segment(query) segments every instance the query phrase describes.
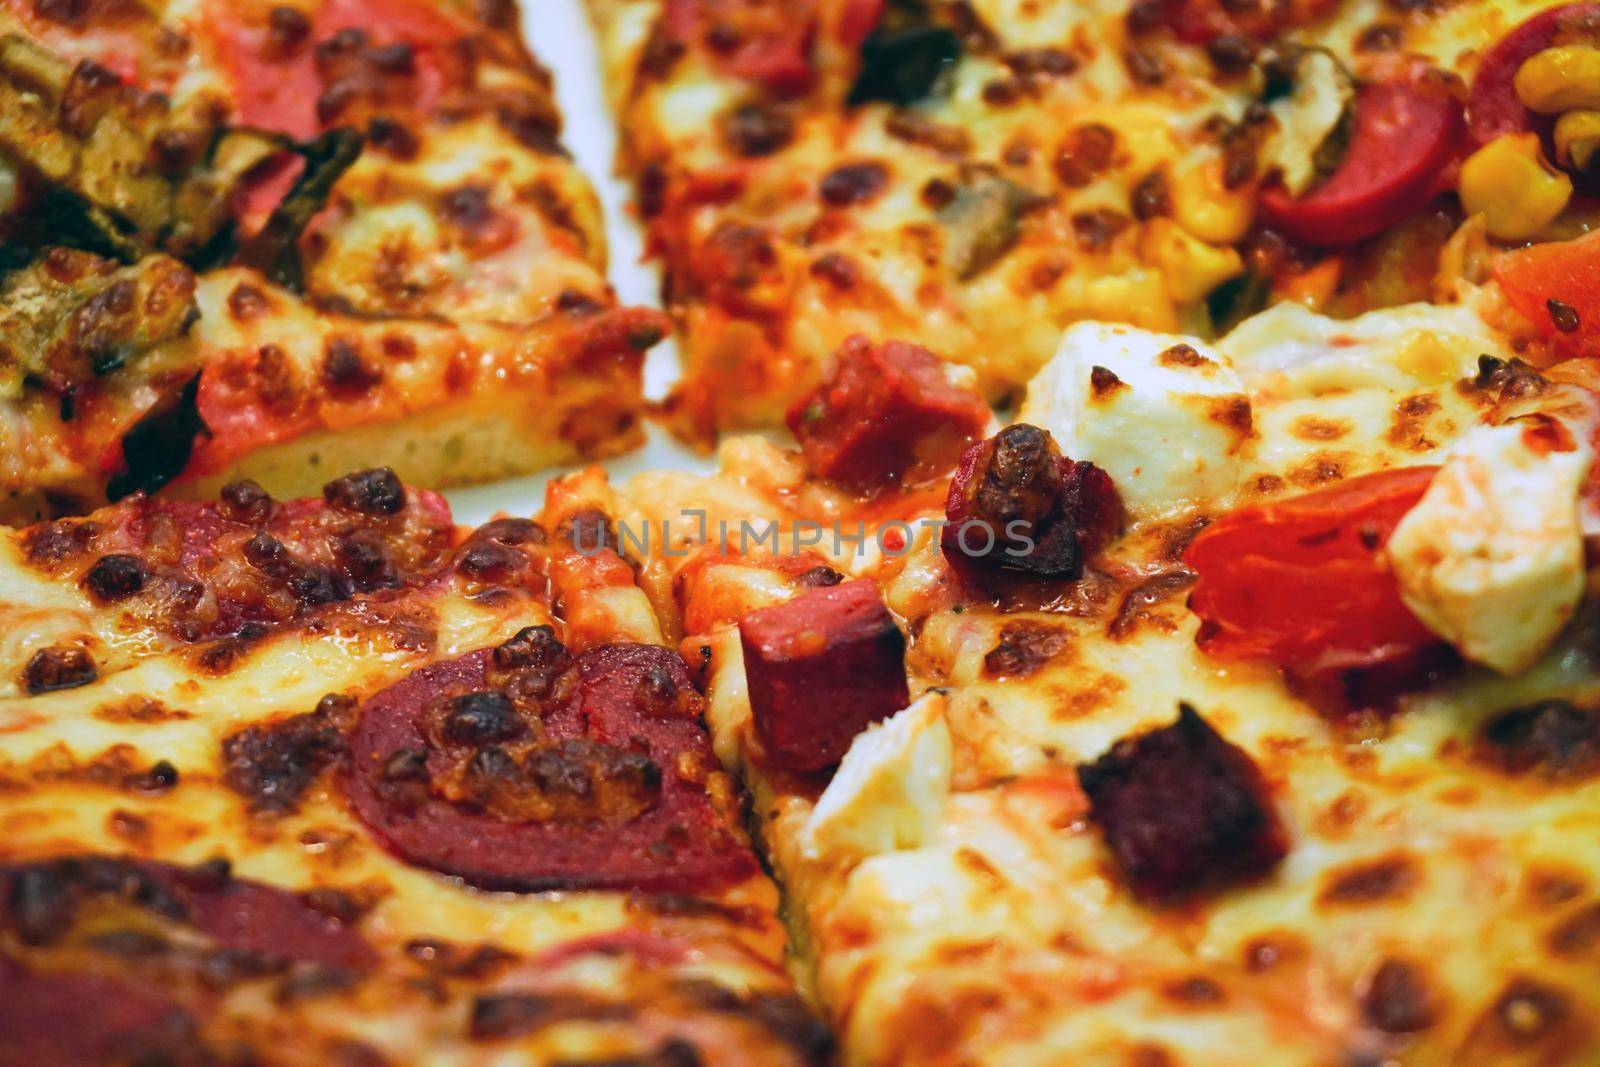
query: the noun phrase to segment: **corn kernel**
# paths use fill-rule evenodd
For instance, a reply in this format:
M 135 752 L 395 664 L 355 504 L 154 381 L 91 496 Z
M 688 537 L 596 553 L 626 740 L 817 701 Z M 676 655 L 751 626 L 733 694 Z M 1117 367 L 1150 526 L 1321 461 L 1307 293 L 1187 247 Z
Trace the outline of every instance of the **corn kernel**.
M 1595 159 L 1596 150 L 1600 148 L 1600 111 L 1576 110 L 1562 115 L 1555 125 L 1554 139 L 1557 150 L 1557 161 L 1577 173 L 1586 173 Z
M 1489 234 L 1503 240 L 1521 240 L 1532 236 L 1556 218 L 1566 206 L 1574 191 L 1570 178 L 1550 168 L 1542 158 L 1538 135 L 1528 133 L 1501 136 L 1474 153 L 1461 167 L 1459 193 L 1462 204 L 1469 215 L 1483 214 Z
M 1222 161 L 1218 155 L 1200 157 L 1179 167 L 1171 182 L 1174 216 L 1179 225 L 1193 237 L 1212 245 L 1230 245 L 1242 238 L 1250 227 L 1254 215 L 1255 187 L 1250 182 L 1235 190 L 1227 190 L 1222 179 Z
M 1141 237 L 1141 258 L 1161 271 L 1168 294 L 1179 303 L 1187 303 L 1201 299 L 1222 283 L 1244 271 L 1244 264 L 1241 255 L 1232 247 L 1217 247 L 1196 239 L 1169 219 L 1157 218 L 1147 223 Z
M 1514 76 L 1514 89 L 1525 106 L 1542 114 L 1556 114 L 1575 109 L 1600 110 L 1600 48 L 1583 45 L 1550 47 L 1535 54 L 1525 61 Z

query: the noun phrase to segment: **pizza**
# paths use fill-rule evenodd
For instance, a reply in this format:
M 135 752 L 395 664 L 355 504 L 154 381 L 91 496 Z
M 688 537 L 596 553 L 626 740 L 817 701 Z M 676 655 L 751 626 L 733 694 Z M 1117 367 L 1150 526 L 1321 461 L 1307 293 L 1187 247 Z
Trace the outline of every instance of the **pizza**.
M 167 486 L 201 498 L 244 476 L 284 495 L 304 495 L 351 469 L 389 464 L 417 483 L 436 487 L 499 478 L 629 448 L 640 441 L 642 353 L 665 332 L 658 312 L 619 306 L 606 278 L 602 223 L 594 193 L 563 150 L 550 79 L 521 41 L 515 4 L 434 4 L 424 0 L 132 5 L 21 0 L 0 10 L 0 151 L 4 156 L 0 352 L 0 517 L 24 522 Z
M 672 398 L 673 425 L 691 441 L 708 441 L 717 431 L 780 423 L 819 380 L 849 335 L 913 341 L 975 371 L 985 398 L 1007 403 L 1052 356 L 1063 327 L 1096 319 L 1213 338 L 1269 303 L 1290 299 L 1339 316 L 1431 298 L 1433 276 L 1462 220 L 1483 214 L 1489 236 L 1513 244 L 1585 233 L 1593 213 L 1571 151 L 1582 119 L 1555 120 L 1576 107 L 1560 98 L 1580 68 L 1543 63 L 1516 81 L 1523 61 L 1552 47 L 1592 48 L 1588 5 L 1539 2 L 1369 4 L 1322 0 L 1264 3 L 1170 0 L 1085 4 L 1005 0 L 591 0 L 629 168 L 684 345 L 685 373 Z
M 319 498 L 276 500 L 254 482 L 232 483 L 213 501 L 129 501 L 10 533 L 1 542 L 4 690 L 0 697 L 0 1061 L 7 1064 L 262 1063 L 821 1064 L 832 1039 L 785 977 L 775 895 L 741 826 L 739 793 L 714 758 L 684 661 L 664 644 L 649 601 L 615 551 L 574 551 L 609 525 L 604 494 L 573 486 L 540 521 L 505 516 L 469 531 L 454 526 L 444 500 L 378 468 L 330 481 Z
M 1451 306 L 1413 305 L 1337 320 L 1286 302 L 1214 341 L 1098 322 L 1071 326 L 1009 423 L 988 419 L 973 383 L 952 383 L 930 353 L 902 342 L 850 344 L 813 395 L 798 450 L 758 437 L 724 441 L 718 473 L 646 472 L 618 488 L 618 529 L 633 528 L 640 576 L 704 685 L 715 750 L 749 787 L 756 829 L 782 888 L 799 968 L 853 1064 L 1589 1063 L 1600 1047 L 1592 980 L 1600 862 L 1592 847 L 1599 731 L 1590 548 L 1600 515 L 1593 465 L 1600 397 L 1592 365 L 1551 342 L 1499 327 L 1503 298 L 1493 286 L 1461 286 Z

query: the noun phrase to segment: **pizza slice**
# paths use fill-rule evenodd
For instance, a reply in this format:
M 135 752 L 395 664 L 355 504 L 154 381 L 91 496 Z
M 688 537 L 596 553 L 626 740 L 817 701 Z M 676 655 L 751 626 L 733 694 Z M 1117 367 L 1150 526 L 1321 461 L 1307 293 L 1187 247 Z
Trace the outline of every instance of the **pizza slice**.
M 755 438 L 725 441 L 718 475 L 646 474 L 620 490 L 622 525 L 652 539 L 639 573 L 680 627 L 684 659 L 702 669 L 716 750 L 748 780 L 764 848 L 785 891 L 793 941 L 852 1064 L 1589 1063 L 1597 1052 L 1589 945 L 1600 867 L 1593 849 L 1600 683 L 1591 651 L 1596 615 L 1586 547 L 1595 528 L 1595 379 L 1588 363 L 1494 325 L 1498 295 L 1465 289 L 1455 307 L 1416 305 L 1338 321 L 1286 303 L 1216 342 L 1100 322 L 1076 325 L 1031 385 L 1017 423 L 940 436 L 952 403 L 943 386 L 857 373 L 886 359 L 864 343 L 840 353 L 838 372 L 808 402 L 819 414 L 797 452 Z M 855 445 L 884 409 L 925 427 L 894 449 Z
M 605 502 L 573 490 L 541 522 L 505 516 L 469 532 L 454 527 L 443 499 L 375 469 L 331 481 L 320 499 L 276 500 L 254 483 L 236 483 L 210 502 L 129 500 L 87 515 L 8 533 L 0 542 L 0 611 L 7 692 L 0 696 L 0 1033 L 0 1063 L 70 1065 L 161 1062 L 650 1064 L 824 1064 L 832 1038 L 787 981 L 775 894 L 740 827 L 740 793 L 714 759 L 685 663 L 661 643 L 650 604 L 615 554 L 587 548 Z
M 667 300 L 685 341 L 686 376 L 671 401 L 678 430 L 702 442 L 723 429 L 791 421 L 847 336 L 908 339 L 975 370 L 987 400 L 1010 401 L 1053 354 L 1062 328 L 1083 319 L 1214 337 L 1268 303 L 1291 299 L 1339 316 L 1431 298 L 1436 270 L 1460 267 L 1462 245 L 1560 239 L 1585 230 L 1589 199 L 1572 193 L 1590 142 L 1579 137 L 1570 86 L 1579 68 L 1560 65 L 1561 48 L 1593 48 L 1587 4 L 1459 3 L 1386 9 L 1334 0 L 1261 4 L 1180 0 L 1095 5 L 1027 0 L 805 0 L 591 0 L 642 216 L 665 271 Z M 1463 238 L 1450 242 L 1463 219 L 1481 217 Z
M 6 158 L 4 320 L 0 325 L 0 514 L 20 521 L 167 486 L 203 497 L 244 475 L 285 496 L 312 493 L 328 478 L 356 466 L 391 465 L 417 484 L 440 486 L 493 479 L 630 447 L 640 439 L 642 353 L 665 332 L 657 312 L 619 307 L 605 277 L 605 252 L 597 201 L 563 149 L 550 79 L 521 42 L 515 5 L 484 9 L 401 0 L 391 4 L 234 4 L 128 8 L 19 2 L 0 11 L 0 149 Z

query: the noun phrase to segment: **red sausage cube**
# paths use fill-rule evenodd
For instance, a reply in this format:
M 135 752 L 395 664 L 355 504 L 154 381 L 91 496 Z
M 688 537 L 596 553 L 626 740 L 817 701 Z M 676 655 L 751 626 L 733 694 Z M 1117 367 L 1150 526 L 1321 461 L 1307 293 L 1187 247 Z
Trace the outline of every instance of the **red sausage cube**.
M 848 339 L 838 352 L 836 369 L 829 379 L 791 411 L 786 422 L 800 443 L 811 471 L 853 490 L 868 492 L 926 479 L 947 472 L 967 446 L 984 434 L 991 413 L 977 392 L 950 384 L 943 363 L 925 348 L 898 340 L 875 346 L 859 335 Z
M 770 762 L 792 771 L 818 771 L 838 764 L 859 731 L 907 706 L 909 698 L 904 666 L 905 640 L 871 581 L 857 580 L 811 591 L 783 604 L 750 612 L 739 622 L 750 702 L 756 732 Z
M 1273 868 L 1287 852 L 1287 838 L 1267 798 L 1265 784 L 1251 757 L 1218 734 L 1192 707 L 1182 704 L 1176 723 L 1119 741 L 1094 763 L 1078 766 L 1078 779 L 1090 803 L 1089 819 L 1102 830 L 1109 848 L 1135 895 L 1145 901 L 1166 902 L 1205 888 L 1216 888 L 1261 875 Z

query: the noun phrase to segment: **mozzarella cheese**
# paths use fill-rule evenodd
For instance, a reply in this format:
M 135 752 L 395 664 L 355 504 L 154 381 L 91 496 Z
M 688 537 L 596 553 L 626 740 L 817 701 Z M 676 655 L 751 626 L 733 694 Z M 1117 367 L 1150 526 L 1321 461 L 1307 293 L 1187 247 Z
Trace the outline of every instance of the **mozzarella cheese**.
M 1513 424 L 1475 429 L 1459 442 L 1424 496 L 1397 526 L 1386 548 L 1407 605 L 1431 629 L 1457 646 L 1466 658 L 1506 674 L 1520 673 L 1535 664 L 1576 610 L 1584 589 L 1584 554 L 1577 496 L 1593 457 L 1586 446 L 1562 453 L 1531 444 L 1524 426 Z
M 1095 322 L 1076 324 L 1065 332 L 1055 358 L 1032 380 L 1019 419 L 1048 429 L 1069 458 L 1097 463 L 1112 476 L 1130 513 L 1139 518 L 1171 514 L 1196 504 L 1224 502 L 1238 492 L 1242 456 L 1251 438 L 1251 407 L 1242 382 L 1227 361 L 1196 339 Z
M 932 691 L 888 719 L 857 736 L 830 783 L 818 801 L 802 833 L 802 847 L 810 859 L 836 859 L 868 856 L 897 849 L 918 847 L 933 837 L 950 790 L 953 757 L 951 735 L 945 719 L 945 695 Z

